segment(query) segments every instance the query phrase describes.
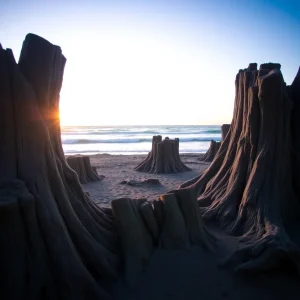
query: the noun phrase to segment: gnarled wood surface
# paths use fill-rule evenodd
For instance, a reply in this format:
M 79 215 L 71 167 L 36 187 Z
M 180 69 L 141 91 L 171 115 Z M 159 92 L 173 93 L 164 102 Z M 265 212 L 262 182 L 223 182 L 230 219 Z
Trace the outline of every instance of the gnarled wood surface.
M 221 127 L 221 142 L 224 141 L 228 133 L 230 128 L 230 124 L 223 124 Z
M 293 104 L 300 100 L 293 91 L 299 90 L 299 79 L 295 79 L 289 96 L 278 64 L 267 63 L 261 65 L 258 72 L 253 63 L 246 70 L 240 70 L 236 77 L 236 95 L 234 113 L 230 129 L 213 162 L 202 175 L 180 186 L 186 190 L 192 190 L 197 194 L 202 216 L 207 220 L 217 220 L 229 234 L 235 236 L 239 242 L 239 246 L 228 259 L 227 263 L 235 265 L 237 270 L 256 271 L 278 267 L 288 262 L 300 271 L 299 246 L 291 239 L 293 226 L 299 223 L 300 209 L 292 183 L 291 146 L 291 115 Z M 299 140 L 299 128 L 292 119 L 294 139 Z M 295 150 L 298 144 L 294 144 Z
M 59 97 L 66 60 L 60 48 L 33 34 L 29 34 L 25 37 L 18 65 L 15 61 L 11 50 L 0 49 L 0 149 L 0 213 L 1 231 L 0 264 L 2 269 L 1 276 L 1 298 L 9 299 L 109 299 L 112 282 L 118 277 L 119 263 L 119 241 L 116 228 L 111 216 L 103 211 L 93 203 L 82 189 L 77 175 L 68 165 L 65 159 L 61 143 L 59 116 Z
M 132 287 L 138 284 L 155 248 L 171 250 L 182 249 L 189 249 L 195 245 L 213 253 L 215 249 L 217 241 L 213 234 L 207 229 L 201 217 L 195 193 L 186 193 L 179 190 L 161 196 L 152 205 L 145 199 L 133 199 L 123 198 L 112 201 L 112 208 L 116 221 L 120 235 L 121 240 L 123 257 L 125 264 L 125 278 L 127 285 Z
M 68 156 L 67 158 L 67 162 L 70 168 L 74 170 L 77 174 L 79 178 L 80 182 L 80 183 L 85 184 L 89 182 L 102 180 L 104 176 L 99 176 L 96 170 L 96 169 L 91 166 L 90 159 L 88 156 L 76 155 L 74 156 Z
M 180 139 L 176 138 L 172 140 L 167 137 L 163 141 L 161 136 L 160 135 L 156 136 L 153 136 L 152 143 L 152 149 L 148 154 L 145 160 L 141 162 L 138 166 L 133 169 L 137 171 L 157 174 L 166 173 L 176 173 L 189 171 L 192 170 L 188 167 L 181 161 L 179 153 L 179 140 Z
M 211 140 L 209 149 L 208 149 L 206 153 L 202 155 L 198 158 L 199 161 L 210 162 L 213 160 L 218 151 L 220 147 L 221 142 L 217 142 L 213 140 Z
M 220 142 L 212 140 L 211 140 L 209 148 L 206 153 L 200 156 L 198 160 L 200 161 L 209 162 L 213 161 L 213 160 L 217 153 L 219 149 L 221 144 L 225 139 L 228 133 L 230 128 L 230 124 L 223 124 L 221 127 L 221 140 Z

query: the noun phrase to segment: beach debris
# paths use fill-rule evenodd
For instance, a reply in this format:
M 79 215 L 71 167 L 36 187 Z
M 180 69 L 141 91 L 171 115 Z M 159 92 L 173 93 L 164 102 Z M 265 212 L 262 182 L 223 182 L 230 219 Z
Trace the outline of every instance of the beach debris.
M 133 179 L 128 180 L 124 180 L 119 183 L 121 184 L 126 184 L 132 186 L 150 185 L 159 185 L 161 184 L 159 180 L 160 179 L 150 178 L 149 179 L 141 180 L 142 181 L 136 180 L 131 180 Z
M 230 128 L 230 124 L 223 124 L 221 127 L 221 132 L 222 134 L 221 141 L 219 142 L 212 140 L 211 140 L 209 149 L 208 149 L 206 153 L 202 155 L 198 158 L 198 161 L 209 162 L 213 161 L 213 160 L 217 153 L 219 149 L 221 144 L 224 140 L 228 133 Z
M 144 172 L 156 174 L 169 173 L 177 173 L 182 172 L 191 171 L 192 169 L 188 167 L 181 161 L 179 153 L 179 141 L 178 137 L 173 140 L 167 137 L 162 141 L 162 136 L 158 135 L 152 137 L 152 150 L 148 154 L 145 160 L 140 163 L 134 170 Z
M 67 158 L 67 162 L 70 168 L 71 168 L 77 173 L 79 180 L 81 184 L 85 184 L 93 181 L 97 181 L 101 180 L 106 177 L 97 173 L 96 167 L 91 166 L 90 160 L 89 156 L 77 155 L 74 156 L 68 156 Z
M 66 60 L 59 47 L 34 34 L 28 34 L 23 42 L 18 65 L 11 50 L 0 49 L 0 134 L 1 138 L 0 157 L 0 231 L 1 272 L 6 275 L 1 277 L 1 298 L 9 299 L 111 299 L 109 288 L 119 275 L 119 239 L 116 226 L 112 217 L 97 206 L 83 190 L 76 172 L 70 168 L 65 158 L 62 146 L 59 116 L 59 97 Z
M 299 199 L 295 195 L 296 189 L 292 184 L 294 180 L 299 187 L 299 160 L 296 160 L 298 171 L 292 173 L 292 148 L 295 156 L 299 157 L 299 129 L 299 94 L 300 78 L 299 71 L 291 86 L 287 88 L 280 70 L 280 64 L 267 63 L 261 65 L 257 71 L 257 64 L 250 64 L 248 68 L 239 71 L 236 77 L 236 93 L 234 113 L 229 131 L 221 145 L 211 165 L 199 176 L 181 185 L 182 191 L 194 190 L 197 195 L 198 202 L 201 208 L 201 215 L 205 220 L 216 221 L 231 235 L 235 236 L 240 244 L 224 262 L 223 266 L 234 266 L 236 271 L 256 272 L 280 267 L 287 262 L 300 272 L 300 250 L 291 237 L 289 231 L 299 221 L 300 211 Z M 293 103 L 297 104 L 298 110 L 291 114 Z M 295 124 L 292 132 L 290 124 Z

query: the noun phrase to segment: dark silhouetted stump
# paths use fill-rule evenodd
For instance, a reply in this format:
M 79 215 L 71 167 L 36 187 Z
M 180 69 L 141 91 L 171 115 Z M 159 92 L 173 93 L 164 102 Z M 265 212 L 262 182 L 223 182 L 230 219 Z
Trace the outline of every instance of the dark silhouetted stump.
M 300 262 L 299 249 L 293 241 L 290 234 L 296 221 L 299 226 L 299 218 L 300 214 L 299 203 L 292 185 L 291 134 L 291 122 L 293 130 L 294 140 L 298 141 L 300 133 L 297 120 L 291 119 L 292 101 L 299 102 L 299 73 L 293 83 L 289 94 L 281 73 L 279 64 L 261 64 L 259 71 L 254 68 L 255 64 L 250 64 L 248 69 L 240 70 L 236 77 L 236 93 L 234 113 L 231 125 L 228 133 L 212 163 L 205 172 L 198 177 L 184 183 L 181 187 L 184 192 L 191 190 L 197 194 L 202 216 L 207 220 L 216 220 L 230 235 L 234 235 L 239 242 L 239 246 L 226 261 L 227 264 L 236 266 L 236 271 L 260 271 L 279 267 L 283 264 L 293 265 L 300 272 Z M 297 142 L 293 142 L 294 148 L 298 149 Z
M 187 193 L 178 190 L 173 193 L 169 193 L 161 196 L 155 201 L 153 206 L 145 199 L 137 199 L 121 198 L 112 201 L 112 208 L 120 234 L 125 267 L 125 280 L 128 285 L 132 287 L 138 284 L 155 248 L 159 248 L 171 250 L 182 249 L 189 249 L 194 246 L 199 246 L 205 250 L 210 252 L 214 251 L 216 244 L 216 239 L 211 232 L 209 232 L 203 222 L 197 202 L 196 196 L 193 192 Z
M 96 168 L 91 167 L 90 158 L 87 156 L 75 155 L 77 156 L 71 156 L 67 157 L 67 162 L 70 167 L 76 172 L 79 178 L 80 182 L 80 183 L 85 184 L 89 182 L 102 180 L 104 178 L 97 174 Z
M 152 143 L 152 150 L 148 154 L 145 160 L 138 165 L 134 170 L 142 172 L 152 173 L 156 174 L 167 173 L 176 173 L 190 171 L 191 169 L 183 164 L 180 158 L 179 151 L 179 139 L 175 138 L 176 139 L 172 140 L 167 137 L 163 141 L 161 136 L 160 135 L 156 136 L 153 136 Z
M 300 200 L 300 134 L 299 136 L 300 128 L 300 67 L 294 80 L 290 86 L 288 86 L 288 91 L 289 95 L 293 102 L 292 118 L 291 122 L 292 134 L 292 151 L 293 165 L 292 163 L 293 169 L 293 186 L 297 196 Z
M 66 60 L 60 48 L 33 34 L 28 34 L 23 44 L 18 65 L 16 64 L 11 50 L 0 49 L 0 210 L 0 257 L 1 273 L 0 277 L 1 295 L 2 299 L 110 299 L 111 284 L 118 277 L 119 256 L 118 235 L 111 216 L 103 211 L 91 201 L 87 194 L 83 191 L 77 175 L 68 165 L 65 159 L 61 142 L 59 115 L 59 97 Z

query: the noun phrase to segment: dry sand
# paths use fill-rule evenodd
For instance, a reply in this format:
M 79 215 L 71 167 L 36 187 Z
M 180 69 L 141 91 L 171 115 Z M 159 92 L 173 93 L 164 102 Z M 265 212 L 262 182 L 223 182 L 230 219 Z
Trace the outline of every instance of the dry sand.
M 299 277 L 289 272 L 271 272 L 267 274 L 261 273 L 249 276 L 234 275 L 231 270 L 223 269 L 218 266 L 219 261 L 227 255 L 236 245 L 233 237 L 230 237 L 214 226 L 210 229 L 218 236 L 219 242 L 216 253 L 210 254 L 200 249 L 167 251 L 159 249 L 155 249 L 149 263 L 137 286 L 130 289 L 124 285 L 122 276 L 114 286 L 113 295 L 114 300 L 218 300 L 255 300 L 300 299 L 300 284 Z M 160 195 L 177 187 L 182 183 L 200 174 L 209 164 L 196 161 L 200 154 L 193 154 L 181 155 L 182 161 L 194 171 L 177 174 L 167 174 L 163 175 L 147 174 L 134 171 L 133 168 L 145 158 L 145 156 L 129 155 L 114 155 L 102 154 L 91 156 L 91 165 L 96 166 L 99 174 L 106 176 L 104 180 L 83 185 L 85 191 L 89 192 L 93 200 L 101 206 L 110 206 L 111 200 L 122 197 L 155 199 Z M 161 181 L 161 186 L 130 186 L 119 183 L 124 180 L 143 180 L 148 178 L 157 178 Z
M 114 199 L 126 197 L 134 199 L 141 198 L 146 198 L 151 201 L 156 199 L 159 195 L 176 188 L 182 183 L 198 175 L 206 169 L 209 164 L 207 163 L 196 161 L 200 154 L 189 154 L 181 155 L 182 161 L 189 167 L 193 169 L 193 171 L 175 174 L 161 174 L 163 175 L 150 174 L 134 171 L 133 168 L 138 165 L 141 161 L 145 159 L 146 155 L 118 155 L 101 154 L 90 156 L 92 166 L 96 166 L 98 174 L 106 176 L 103 180 L 98 182 L 94 182 L 83 185 L 85 191 L 89 192 L 90 195 L 94 201 L 102 206 L 110 206 L 110 202 Z M 132 186 L 124 184 L 120 184 L 121 181 L 126 180 L 136 180 L 141 181 L 150 178 L 160 179 L 159 180 L 161 184 L 159 185 Z

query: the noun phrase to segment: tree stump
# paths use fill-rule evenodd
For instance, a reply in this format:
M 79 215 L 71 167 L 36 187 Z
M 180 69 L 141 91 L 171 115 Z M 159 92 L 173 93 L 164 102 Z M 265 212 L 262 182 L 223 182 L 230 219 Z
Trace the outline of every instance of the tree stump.
M 162 138 L 159 134 L 158 136 L 153 136 L 152 143 L 152 149 L 148 154 L 145 160 L 141 162 L 138 166 L 133 169 L 137 171 L 151 173 L 155 174 L 168 173 L 176 173 L 190 171 L 192 170 L 188 167 L 181 161 L 179 153 L 179 140 L 180 139 L 176 138 L 172 140 L 167 137 L 163 141 Z
M 91 166 L 90 159 L 88 156 L 77 155 L 75 156 L 71 156 L 67 157 L 67 162 L 69 166 L 70 167 L 76 172 L 79 178 L 80 183 L 85 184 L 89 182 L 102 180 L 104 178 L 100 176 L 97 173 L 96 169 Z
M 217 142 L 213 140 L 211 140 L 209 149 L 208 149 L 206 153 L 204 154 L 199 158 L 198 159 L 199 161 L 210 162 L 213 160 L 220 147 L 220 142 Z
M 223 124 L 221 127 L 221 142 L 224 141 L 228 133 L 230 128 L 230 124 Z
M 300 117 L 299 119 L 300 113 L 300 67 L 294 80 L 291 85 L 287 87 L 288 89 L 288 93 L 290 97 L 293 102 L 293 107 L 291 119 L 292 148 L 293 174 L 293 187 L 298 199 L 300 199 L 300 137 L 299 133 L 300 127 Z
M 192 192 L 186 194 L 179 190 L 161 196 L 155 201 L 153 206 L 145 199 L 131 199 L 125 198 L 117 199 L 112 201 L 112 208 L 120 234 L 122 249 L 125 266 L 125 279 L 127 284 L 132 287 L 138 284 L 155 248 L 159 248 L 168 250 L 183 249 L 189 249 L 194 246 L 198 246 L 209 252 L 213 252 L 216 246 L 216 238 L 208 230 L 204 224 L 197 203 L 196 194 Z
M 299 72 L 289 91 L 281 73 L 279 64 L 261 64 L 258 72 L 254 64 L 250 64 L 247 69 L 240 70 L 236 77 L 236 93 L 234 113 L 230 129 L 223 142 L 214 160 L 204 173 L 181 186 L 184 192 L 191 190 L 197 194 L 202 217 L 208 220 L 216 220 L 230 235 L 234 235 L 239 242 L 239 246 L 226 261 L 228 265 L 234 265 L 237 271 L 260 271 L 279 267 L 283 264 L 291 264 L 300 272 L 300 250 L 291 237 L 291 231 L 294 225 L 299 223 L 300 209 L 298 200 L 295 195 L 296 187 L 292 185 L 292 174 L 297 177 L 297 172 L 292 173 L 291 148 L 292 143 L 297 150 L 300 133 L 298 123 L 294 118 L 299 118 L 299 114 L 294 114 L 291 121 L 292 101 L 299 106 Z M 291 123 L 294 138 L 295 142 L 291 141 Z
M 230 124 L 223 124 L 221 127 L 222 136 L 220 142 L 217 142 L 213 140 L 211 140 L 209 149 L 208 149 L 206 153 L 200 156 L 201 157 L 197 159 L 200 161 L 209 162 L 213 161 L 213 160 L 217 153 L 219 149 L 221 144 L 225 139 L 228 133 L 230 128 Z
M 59 117 L 59 97 L 66 60 L 60 48 L 33 34 L 28 34 L 24 41 L 18 65 L 10 49 L 4 50 L 0 46 L 0 216 L 0 264 L 3 271 L 0 276 L 1 296 L 5 299 L 109 299 L 111 287 L 119 272 L 119 240 L 113 217 L 103 211 L 91 201 L 87 194 L 83 191 L 77 175 L 66 162 L 62 148 Z

